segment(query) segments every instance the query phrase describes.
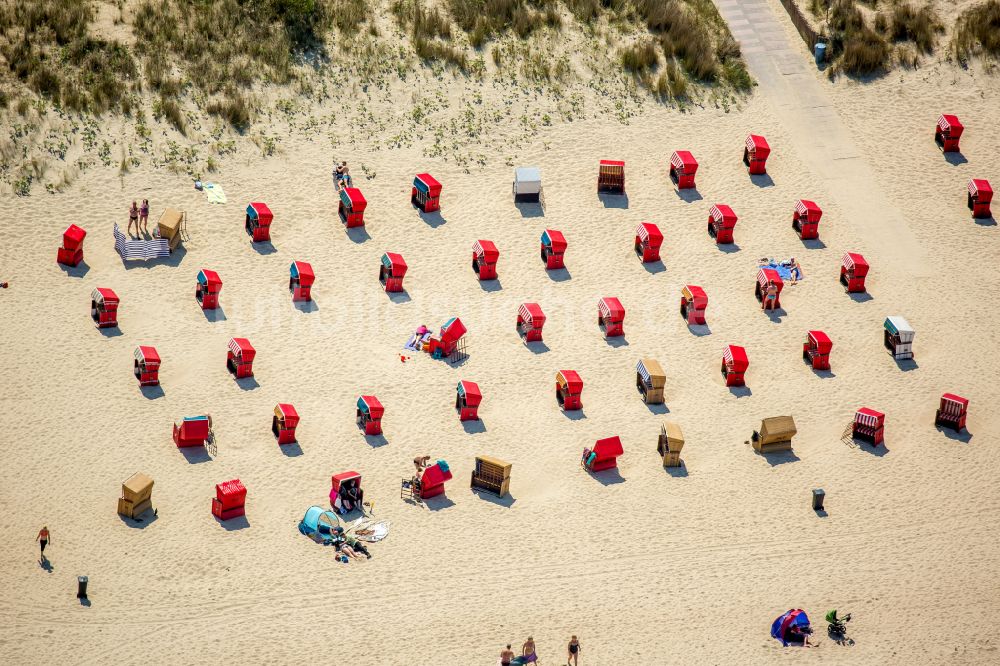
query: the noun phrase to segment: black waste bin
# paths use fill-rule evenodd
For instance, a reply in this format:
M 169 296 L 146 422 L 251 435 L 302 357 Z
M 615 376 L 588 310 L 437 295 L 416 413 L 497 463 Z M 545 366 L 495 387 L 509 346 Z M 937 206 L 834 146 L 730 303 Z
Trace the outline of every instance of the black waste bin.
M 78 587 L 77 598 L 83 599 L 87 599 L 87 594 L 88 576 L 78 576 Z
M 813 510 L 818 511 L 823 511 L 824 507 L 825 491 L 822 489 L 812 489 L 812 506 Z

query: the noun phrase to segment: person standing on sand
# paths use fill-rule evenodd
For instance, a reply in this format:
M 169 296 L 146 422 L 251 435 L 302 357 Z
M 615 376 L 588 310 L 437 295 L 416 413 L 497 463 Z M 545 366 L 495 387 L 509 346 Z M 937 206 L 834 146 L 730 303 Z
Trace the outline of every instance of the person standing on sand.
M 536 663 L 538 659 L 536 653 L 536 648 L 532 636 L 529 636 L 522 646 L 522 664 Z
M 581 650 L 581 646 L 576 635 L 572 635 L 568 645 L 568 651 L 567 666 L 570 666 L 571 662 L 573 666 L 577 666 L 578 662 L 578 657 Z
M 512 649 L 510 644 L 507 644 L 506 648 L 501 651 L 500 658 L 500 662 L 501 666 L 510 666 L 514 657 L 514 653 Z
M 777 288 L 773 280 L 768 282 L 765 298 L 762 301 L 762 309 L 766 310 L 767 309 L 774 310 L 777 294 Z
M 51 540 L 51 536 L 47 526 L 43 526 L 36 537 L 36 541 L 40 543 L 40 552 L 42 561 L 46 560 L 44 553 L 46 546 Z
M 149 210 L 149 206 L 148 199 L 143 199 L 143 201 L 139 211 L 139 224 L 137 224 L 137 229 L 140 224 L 142 227 L 142 232 L 148 234 L 148 227 L 147 229 Z
M 131 230 L 134 223 L 136 230 L 136 235 L 139 236 L 139 210 L 136 201 L 133 201 L 129 210 L 129 218 L 128 233 L 131 234 Z

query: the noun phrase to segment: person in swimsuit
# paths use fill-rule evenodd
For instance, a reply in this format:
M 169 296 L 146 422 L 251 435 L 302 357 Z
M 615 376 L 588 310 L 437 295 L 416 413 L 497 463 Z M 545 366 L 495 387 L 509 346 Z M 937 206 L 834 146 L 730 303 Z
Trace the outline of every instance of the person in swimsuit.
M 537 658 L 535 644 L 532 637 L 530 635 L 522 646 L 522 663 L 525 664 L 537 662 Z
M 762 309 L 767 309 L 774 310 L 777 294 L 777 288 L 773 281 L 769 281 L 766 292 L 766 296 L 762 302 Z
M 148 227 L 147 229 L 149 210 L 149 206 L 148 199 L 143 199 L 143 201 L 139 211 L 139 224 L 137 224 L 137 230 L 139 225 L 141 225 L 143 233 L 148 233 Z
M 40 545 L 40 552 L 42 561 L 46 560 L 44 553 L 46 546 L 51 540 L 50 533 L 46 525 L 37 534 L 36 540 Z
M 573 666 L 578 665 L 578 657 L 581 647 L 576 635 L 572 635 L 568 645 L 568 651 L 567 666 L 570 666 L 571 662 Z
M 514 653 L 512 649 L 510 644 L 507 644 L 506 648 L 501 651 L 500 658 L 500 662 L 501 666 L 510 666 L 514 657 Z
M 132 226 L 135 225 L 137 237 L 139 234 L 139 210 L 136 201 L 133 201 L 129 210 L 129 218 L 128 233 L 131 233 Z

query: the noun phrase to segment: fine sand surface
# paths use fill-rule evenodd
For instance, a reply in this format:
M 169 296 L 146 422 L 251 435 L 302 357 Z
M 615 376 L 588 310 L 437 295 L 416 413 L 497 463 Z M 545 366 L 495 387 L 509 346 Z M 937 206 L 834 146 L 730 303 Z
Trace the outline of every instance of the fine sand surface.
M 989 629 L 1000 619 L 995 478 L 998 467 L 994 332 L 998 228 L 969 218 L 964 183 L 973 175 L 1000 183 L 1000 86 L 996 79 L 939 65 L 868 84 L 828 83 L 812 71 L 777 3 L 755 2 L 781 48 L 746 54 L 761 87 L 740 111 L 648 109 L 628 126 L 597 118 L 558 126 L 517 152 L 517 163 L 542 167 L 545 211 L 510 201 L 511 167 L 497 163 L 470 174 L 450 163 L 422 157 L 418 146 L 389 151 L 338 150 L 336 156 L 368 165 L 378 176 L 354 175 L 369 202 L 364 232 L 346 234 L 336 216 L 329 147 L 300 138 L 279 158 L 227 164 L 212 178 L 224 186 L 230 203 L 210 206 L 186 177 L 142 169 L 125 176 L 91 170 L 66 195 L 10 199 L 0 241 L 4 343 L 0 348 L 0 428 L 5 446 L 0 478 L 1 662 L 6 663 L 216 663 L 229 657 L 252 663 L 495 664 L 501 646 L 534 635 L 543 665 L 559 664 L 571 633 L 585 645 L 581 664 L 768 663 L 801 659 L 831 663 L 996 663 L 997 640 Z M 343 565 L 295 530 L 307 506 L 327 503 L 331 473 L 359 470 L 378 518 L 393 521 L 389 538 L 372 546 L 373 560 Z M 191 238 L 170 260 L 123 265 L 111 245 L 112 222 L 126 223 L 130 200 L 150 197 L 153 222 L 166 205 L 187 210 Z M 401 364 L 402 346 L 418 324 L 436 328 L 454 315 L 467 324 L 470 358 L 457 368 L 420 354 Z M 765 315 L 752 295 L 757 259 L 798 257 L 807 279 L 782 293 L 783 312 Z M 445 496 L 418 508 L 398 499 L 399 482 L 422 453 L 448 461 L 454 473 Z M 120 482 L 137 470 L 154 477 L 155 522 L 127 523 L 114 513 Z M 808 610 L 823 644 L 809 653 L 782 647 L 767 634 L 772 619 L 792 606 Z M 792 455 L 758 456 L 744 443 L 765 416 L 793 414 L 799 430 Z M 513 462 L 510 498 L 501 501 L 471 492 L 467 482 L 477 453 Z M 170 440 L 172 422 L 207 411 L 213 415 L 219 454 L 181 453 Z M 886 446 L 877 450 L 840 441 L 855 409 L 867 405 L 887 413 Z M 220 525 L 209 512 L 215 483 L 239 477 L 249 489 L 246 520 Z M 647 408 L 635 392 L 635 362 L 646 355 L 659 360 L 667 372 L 666 407 Z M 896 363 L 882 348 L 882 321 L 898 313 L 916 328 L 915 362 Z M 619 434 L 625 449 L 616 472 L 589 475 L 577 463 L 583 446 Z M 412 174 L 427 170 L 445 184 L 441 215 L 420 216 L 408 203 Z M 932 426 L 938 399 L 947 390 L 971 399 L 968 432 L 957 435 Z M 847 296 L 836 279 L 844 251 L 861 251 L 872 265 L 868 296 Z M 958 113 L 967 126 L 961 159 L 945 160 L 931 138 L 941 111 Z M 663 470 L 654 446 L 663 419 L 680 422 L 686 438 L 683 469 Z M 697 192 L 678 193 L 666 178 L 666 161 L 673 149 L 691 149 L 700 162 Z M 102 285 L 121 296 L 120 330 L 98 331 L 88 318 L 90 291 Z M 162 355 L 161 390 L 141 392 L 131 372 L 133 348 L 153 344 Z M 579 370 L 585 383 L 582 413 L 562 414 L 553 396 L 554 374 L 562 368 Z M 714 202 L 729 203 L 740 217 L 734 246 L 718 248 L 706 233 L 707 210 Z M 537 301 L 547 314 L 544 345 L 526 348 L 513 330 L 517 306 Z M 677 313 L 679 290 L 698 283 L 709 293 L 708 328 L 689 330 Z M 773 150 L 767 178 L 749 179 L 740 159 L 747 130 L 766 134 Z M 86 266 L 68 270 L 54 263 L 61 232 L 72 221 L 87 229 Z M 291 401 L 302 415 L 298 447 L 280 449 L 269 431 L 272 408 Z M 271 245 L 254 247 L 241 227 L 250 200 L 266 200 L 275 215 Z M 634 227 L 654 221 L 666 235 L 662 265 L 641 265 L 632 251 Z M 225 370 L 226 342 L 247 336 L 256 348 L 255 380 L 236 382 Z M 792 207 L 800 196 L 823 207 L 820 242 L 802 243 L 790 228 Z M 354 402 L 374 392 L 386 407 L 384 438 L 365 438 L 354 425 Z M 624 341 L 605 342 L 596 325 L 597 300 L 617 295 L 627 310 Z M 598 198 L 594 187 L 599 158 L 625 159 L 628 197 Z M 480 424 L 462 427 L 452 407 L 460 379 L 477 381 L 485 394 Z M 719 371 L 722 347 L 743 344 L 751 358 L 746 389 L 726 389 Z M 377 282 L 379 256 L 399 251 L 409 264 L 405 296 L 388 296 Z M 833 338 L 832 373 L 815 373 L 801 359 L 801 345 L 813 327 Z M 567 272 L 545 272 L 537 243 L 544 228 L 562 229 L 568 239 Z M 484 237 L 500 248 L 499 282 L 480 284 L 470 268 L 471 245 Z M 206 317 L 193 297 L 200 268 L 216 269 L 224 280 L 221 311 Z M 294 305 L 287 291 L 288 264 L 308 260 L 317 273 L 312 306 Z M 831 608 L 853 611 L 852 647 L 827 640 L 822 616 Z M 49 571 L 40 568 L 32 538 L 44 523 L 53 531 Z M 825 140 L 846 135 L 839 164 L 824 165 Z M 812 487 L 826 489 L 828 516 L 817 516 L 808 505 Z M 78 574 L 90 576 L 90 606 L 73 598 Z M 780 77 L 766 71 L 786 52 L 799 54 Z M 791 75 L 815 98 L 809 106 L 792 97 Z

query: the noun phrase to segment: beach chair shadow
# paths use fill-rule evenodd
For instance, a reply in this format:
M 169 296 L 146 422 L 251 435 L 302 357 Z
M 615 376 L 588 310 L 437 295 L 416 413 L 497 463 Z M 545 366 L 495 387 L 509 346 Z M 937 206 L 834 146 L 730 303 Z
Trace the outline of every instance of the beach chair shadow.
M 319 306 L 316 300 L 312 299 L 307 301 L 293 301 L 294 308 L 302 313 L 308 314 L 319 310 Z
M 801 460 L 795 453 L 794 451 L 780 451 L 782 452 L 760 453 L 758 455 L 765 459 L 770 466 L 774 467 L 785 464 L 796 462 Z
M 499 278 L 495 279 L 489 280 L 480 280 L 479 285 L 482 291 L 490 293 L 496 292 L 502 290 L 502 286 L 501 282 Z
M 579 409 L 577 410 L 560 410 L 564 417 L 572 421 L 578 421 L 587 418 L 583 409 Z
M 266 256 L 277 252 L 277 250 L 271 241 L 263 241 L 259 242 L 251 242 L 251 246 L 259 255 Z
M 919 366 L 915 359 L 894 359 L 895 362 L 898 369 L 905 372 L 909 372 L 915 370 L 919 368 Z
M 734 253 L 739 252 L 741 248 L 738 244 L 734 242 L 735 243 L 721 244 L 716 244 L 717 250 L 725 254 L 730 254 Z
M 163 397 L 165 393 L 161 385 L 155 385 L 153 386 L 140 386 L 140 392 L 147 400 L 154 400 Z
M 997 222 L 994 216 L 991 216 L 986 218 L 974 218 L 975 223 L 980 226 L 997 226 Z
M 278 447 L 282 454 L 288 457 L 299 457 L 304 453 L 298 441 L 287 444 L 279 445 Z
M 884 441 L 877 446 L 873 445 L 870 443 L 862 440 L 854 439 L 854 442 L 857 448 L 859 448 L 876 457 L 884 457 L 890 452 Z
M 665 265 L 661 259 L 656 261 L 643 263 L 642 265 L 648 273 L 652 274 L 656 274 L 665 271 L 666 269 Z
M 182 447 L 179 449 L 189 464 L 199 464 L 213 460 L 206 448 L 201 446 L 196 447 Z
M 546 270 L 546 274 L 548 275 L 549 279 L 555 282 L 563 282 L 571 280 L 572 276 L 568 269 L 564 268 L 558 269 L 550 269 Z
M 671 467 L 663 466 L 664 472 L 674 478 L 684 478 L 689 476 L 687 466 L 682 459 L 680 467 Z
M 612 337 L 606 337 L 605 341 L 608 346 L 615 348 L 619 348 L 628 346 L 629 344 L 625 336 L 614 336 Z
M 648 404 L 647 402 L 646 406 L 650 413 L 657 415 L 664 415 L 670 413 L 668 406 L 664 403 L 660 403 Z
M 959 432 L 957 432 L 952 429 L 938 425 L 936 429 L 948 438 L 952 440 L 967 443 L 971 441 L 973 434 L 966 429 Z
M 544 207 L 541 202 L 515 202 L 515 206 L 518 210 L 522 218 L 529 218 L 544 217 Z
M 952 166 L 960 166 L 969 162 L 962 152 L 943 152 L 945 160 Z
M 220 306 L 214 309 L 203 310 L 203 315 L 207 321 L 212 322 L 226 321 L 227 319 L 223 308 Z
M 255 389 L 260 386 L 258 382 L 255 377 L 251 376 L 251 377 L 238 378 L 234 380 L 241 390 L 246 391 L 250 391 Z
M 424 212 L 418 208 L 418 213 L 423 222 L 432 228 L 437 228 L 447 223 L 447 220 L 441 215 L 440 211 L 436 211 L 429 213 Z
M 829 516 L 828 512 L 824 509 L 815 509 L 814 511 L 817 516 L 817 517 L 824 518 Z
M 365 440 L 367 444 L 373 448 L 377 448 L 388 444 L 387 439 L 381 434 L 376 435 L 364 435 Z
M 773 323 L 781 323 L 783 317 L 787 315 L 787 312 L 781 307 L 777 307 L 779 308 L 773 310 L 769 309 L 763 311 Z
M 503 497 L 499 497 L 495 494 L 479 488 L 471 488 L 470 491 L 481 499 L 506 508 L 510 508 L 516 501 L 517 499 L 508 494 Z
M 712 332 L 710 326 L 706 324 L 701 325 L 697 324 L 689 324 L 688 329 L 692 335 L 699 337 L 710 335 Z
M 874 296 L 872 296 L 869 292 L 865 291 L 866 292 L 854 293 L 849 293 L 850 298 L 857 303 L 861 303 L 868 302 L 874 300 Z
M 835 378 L 837 375 L 830 370 L 822 370 L 812 369 L 815 376 L 822 379 L 826 379 Z
M 695 188 L 678 189 L 674 188 L 674 191 L 677 197 L 686 203 L 692 203 L 702 201 L 703 198 L 699 191 Z M 672 181 L 670 185 L 673 185 Z
M 530 350 L 534 354 L 541 354 L 549 352 L 550 348 L 542 341 L 534 341 L 532 342 L 526 342 L 525 347 Z
M 587 470 L 590 476 L 605 486 L 615 485 L 626 482 L 626 480 L 620 473 L 617 467 L 609 469 L 595 472 Z
M 346 234 L 351 241 L 357 244 L 362 244 L 371 238 L 365 226 L 359 226 L 361 227 L 345 228 Z
M 423 500 L 424 505 L 431 511 L 440 511 L 455 506 L 455 502 L 448 498 L 447 495 L 442 494 L 434 497 Z
M 597 194 L 605 209 L 629 209 L 629 198 L 627 193 L 616 194 L 604 193 L 602 192 Z
M 773 180 L 769 174 L 765 173 L 766 174 L 751 174 L 750 179 L 753 184 L 759 188 L 764 188 L 773 187 L 775 184 Z
M 89 266 L 84 259 L 80 262 L 77 266 L 69 266 L 62 264 L 58 264 L 60 267 L 68 277 L 79 278 L 84 278 L 91 268 Z
M 406 303 L 411 301 L 412 299 L 407 291 L 400 292 L 385 292 L 391 302 L 396 303 Z
M 729 387 L 730 393 L 737 398 L 748 397 L 752 395 L 752 391 L 749 387 L 744 385 L 745 386 L 737 386 Z
M 123 335 L 123 331 L 121 330 L 120 325 L 112 328 L 102 328 L 98 329 L 102 335 L 106 338 L 111 338 L 118 337 Z
M 481 420 L 469 420 L 461 422 L 464 431 L 469 434 L 475 434 L 485 432 L 487 429 L 483 421 Z
M 810 250 L 817 249 L 825 249 L 827 246 L 822 240 L 817 238 L 818 239 L 803 239 L 802 243 L 805 248 Z
M 215 516 L 213 516 L 218 524 L 227 531 L 239 531 L 247 528 L 251 525 L 245 515 L 227 520 L 222 520 Z
M 147 510 L 138 518 L 129 518 L 123 515 L 118 514 L 121 521 L 122 522 L 129 527 L 135 529 L 144 529 L 158 520 L 158 515 L 152 510 Z

